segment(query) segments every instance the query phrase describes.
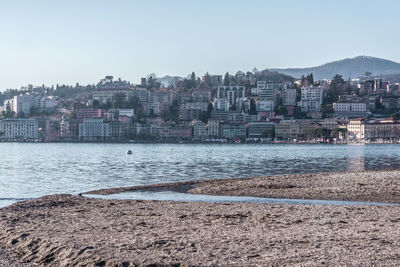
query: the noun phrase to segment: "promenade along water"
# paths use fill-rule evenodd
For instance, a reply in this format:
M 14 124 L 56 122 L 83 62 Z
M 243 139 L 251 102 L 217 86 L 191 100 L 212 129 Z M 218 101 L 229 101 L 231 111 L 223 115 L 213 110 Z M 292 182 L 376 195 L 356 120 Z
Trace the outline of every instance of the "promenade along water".
M 400 167 L 400 145 L 282 145 L 274 144 L 269 145 L 191 144 L 119 144 L 19 143 L 0 143 L 0 206 L 8 205 L 16 201 L 57 193 L 69 193 L 76 194 L 96 189 L 204 179 L 243 177 L 296 173 L 356 170 L 375 170 Z M 132 155 L 125 155 L 128 149 L 132 150 Z

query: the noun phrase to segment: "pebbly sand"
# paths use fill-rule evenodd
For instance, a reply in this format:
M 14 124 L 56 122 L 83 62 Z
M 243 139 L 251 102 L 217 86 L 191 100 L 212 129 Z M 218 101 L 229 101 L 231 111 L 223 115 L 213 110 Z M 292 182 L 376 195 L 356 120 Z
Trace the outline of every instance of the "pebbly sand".
M 0 246 L 19 259 L 40 265 L 63 266 L 215 266 L 268 266 L 294 265 L 309 266 L 332 265 L 356 265 L 363 266 L 374 265 L 399 266 L 400 259 L 400 207 L 374 206 L 325 206 L 303 205 L 280 205 L 237 203 L 215 203 L 89 199 L 81 196 L 53 195 L 18 203 L 0 210 Z M 205 194 L 239 195 L 346 200 L 373 201 L 399 203 L 399 171 L 319 174 L 269 177 L 237 180 L 232 179 L 164 186 L 160 187 Z M 128 189 L 116 189 L 112 192 L 119 192 Z M 155 190 L 161 186 L 151 186 Z

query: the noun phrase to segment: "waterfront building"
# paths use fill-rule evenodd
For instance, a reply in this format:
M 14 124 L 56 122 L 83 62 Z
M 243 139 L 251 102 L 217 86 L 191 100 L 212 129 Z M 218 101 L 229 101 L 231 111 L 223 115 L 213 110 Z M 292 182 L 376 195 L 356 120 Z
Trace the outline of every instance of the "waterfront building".
M 242 123 L 221 123 L 221 136 L 229 140 L 233 140 L 242 139 L 246 138 L 247 134 L 247 131 L 246 124 Z
M 0 139 L 9 140 L 11 141 L 16 140 L 38 140 L 38 122 L 34 119 L 6 119 L 1 121 L 0 122 Z
M 67 140 L 71 141 L 76 140 L 79 136 L 79 124 L 77 120 L 75 119 L 67 119 L 63 116 L 61 121 L 60 124 L 60 135 L 63 140 Z
M 110 127 L 109 123 L 104 122 L 103 118 L 84 118 L 82 123 L 79 124 L 79 139 L 85 141 L 87 141 L 108 140 L 111 135 Z
M 400 138 L 400 122 L 396 121 L 392 119 L 372 120 L 367 121 L 367 120 L 360 118 L 350 120 L 347 126 L 348 133 L 347 135 L 350 139 L 363 140 L 385 139 Z
M 206 123 L 203 123 L 205 122 L 194 120 L 196 121 L 192 121 L 190 125 L 193 127 L 193 137 L 199 138 L 203 138 L 207 137 L 207 132 Z
M 281 139 L 283 140 L 304 139 L 308 139 L 310 135 L 312 129 L 315 129 L 318 125 L 314 123 L 309 121 L 281 121 L 280 123 L 275 125 L 275 138 Z
M 208 120 L 207 129 L 207 133 L 209 137 L 220 137 L 220 125 L 221 121 L 217 120 Z
M 252 122 L 248 123 L 248 137 L 253 138 L 269 137 L 270 138 L 274 137 L 275 128 L 275 124 L 272 122 Z

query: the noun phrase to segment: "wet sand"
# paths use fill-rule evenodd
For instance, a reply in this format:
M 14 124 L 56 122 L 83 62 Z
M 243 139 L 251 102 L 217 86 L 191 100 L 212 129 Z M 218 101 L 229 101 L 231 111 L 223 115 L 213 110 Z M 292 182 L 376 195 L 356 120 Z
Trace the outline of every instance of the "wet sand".
M 221 179 L 206 181 L 195 181 L 179 183 L 173 183 L 158 185 L 125 187 L 96 190 L 85 193 L 88 194 L 107 195 L 137 190 L 158 191 L 168 191 L 186 192 L 196 194 L 233 196 L 247 196 L 273 198 L 304 199 L 336 200 L 351 201 L 362 201 L 396 203 L 400 203 L 400 170 L 382 171 L 344 172 L 289 175 L 284 175 L 248 178 Z
M 60 266 L 165 266 L 292 266 L 349 265 L 368 266 L 373 265 L 398 266 L 400 261 L 400 207 L 374 206 L 342 206 L 282 205 L 239 203 L 217 203 L 89 199 L 81 196 L 53 195 L 18 203 L 0 210 L 0 246 L 20 259 L 41 265 Z M 303 175 L 270 177 L 233 180 L 233 179 L 181 184 L 177 190 L 208 194 L 216 192 L 225 196 L 231 189 L 233 195 L 246 195 L 275 197 L 312 198 L 363 201 L 395 202 L 399 203 L 398 184 L 399 171 L 383 171 L 340 174 L 315 174 L 308 177 Z M 166 186 L 152 186 L 152 190 L 161 190 Z M 175 185 L 169 184 L 167 190 L 173 189 Z

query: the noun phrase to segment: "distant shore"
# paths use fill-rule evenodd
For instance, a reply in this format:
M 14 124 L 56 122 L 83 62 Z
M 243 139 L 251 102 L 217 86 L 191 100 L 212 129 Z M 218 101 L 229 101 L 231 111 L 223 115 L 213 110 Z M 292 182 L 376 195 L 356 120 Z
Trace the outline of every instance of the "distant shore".
M 354 206 L 280 205 L 240 203 L 219 203 L 96 199 L 67 195 L 53 195 L 13 204 L 0 210 L 0 246 L 20 259 L 42 265 L 59 265 L 97 264 L 101 266 L 129 266 L 140 265 L 169 266 L 196 266 L 233 265 L 237 266 L 260 265 L 388 265 L 395 266 L 400 264 L 400 246 L 400 207 L 374 206 Z M 349 172 L 270 176 L 244 179 L 226 179 L 99 190 L 86 193 L 111 194 L 135 190 L 173 190 L 189 193 L 287 198 L 322 199 L 400 203 L 400 170 L 395 170 L 381 171 Z
M 269 142 L 259 141 L 243 141 L 239 142 L 233 141 L 190 141 L 186 140 L 184 141 L 162 140 L 125 140 L 93 141 L 34 141 L 30 140 L 20 141 L 13 140 L 13 141 L 0 140 L 0 144 L 3 143 L 47 143 L 45 144 L 54 143 L 62 143 L 95 144 L 217 144 L 233 144 L 237 145 L 244 144 L 262 144 L 260 145 L 269 144 L 297 144 L 301 145 L 314 144 L 337 145 L 358 144 L 400 144 L 400 140 L 390 141 L 343 141 L 337 142 L 303 141 L 273 141 Z

